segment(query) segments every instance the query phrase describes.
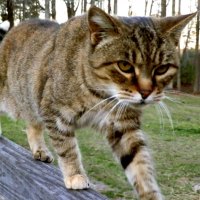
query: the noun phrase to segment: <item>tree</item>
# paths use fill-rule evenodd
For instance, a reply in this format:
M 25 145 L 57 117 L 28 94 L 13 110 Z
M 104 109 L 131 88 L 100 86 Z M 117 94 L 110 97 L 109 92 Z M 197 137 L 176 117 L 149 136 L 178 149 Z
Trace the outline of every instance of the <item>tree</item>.
M 94 6 L 95 4 L 95 0 L 91 0 L 90 2 L 91 6 Z
M 85 13 L 87 10 L 87 0 L 82 0 L 81 7 L 81 13 Z
M 52 14 L 51 12 L 52 19 L 56 19 L 56 0 L 51 0 L 51 6 Z
M 111 0 L 108 0 L 108 12 L 110 15 L 111 11 Z
M 102 9 L 103 9 L 103 0 L 99 0 L 98 3 L 99 4 L 98 7 Z
M 166 8 L 167 4 L 166 6 L 166 0 L 161 0 L 161 17 L 165 17 L 166 15 Z
M 199 93 L 200 91 L 200 62 L 199 47 L 199 31 L 200 25 L 199 18 L 200 20 L 199 11 L 197 14 L 196 30 L 196 39 L 195 54 L 196 54 L 195 57 L 195 78 L 193 92 L 195 93 Z M 200 8 L 200 0 L 198 0 L 198 11 Z
M 178 15 L 181 15 L 181 0 L 179 0 L 178 3 Z
M 177 73 L 177 89 L 180 90 L 181 90 L 181 64 L 180 67 Z M 178 15 L 182 14 L 181 13 L 181 0 L 179 0 L 178 3 Z M 178 46 L 179 57 L 181 53 L 179 52 L 181 52 L 180 47 L 180 43 Z
M 145 10 L 144 14 L 146 17 L 147 13 L 148 1 L 149 0 L 145 0 Z
M 65 3 L 67 8 L 68 19 L 74 16 L 75 16 L 77 10 L 79 6 L 80 0 L 64 0 Z
M 133 13 L 132 8 L 132 4 L 131 0 L 127 1 L 129 2 L 128 12 L 128 16 L 132 16 Z
M 11 0 L 7 0 L 7 6 L 8 20 L 10 23 L 10 27 L 11 29 L 14 25 L 14 8 L 13 1 Z
M 49 19 L 50 17 L 50 7 L 49 2 L 50 4 L 49 0 L 45 0 L 45 19 Z
M 150 17 L 152 14 L 153 5 L 155 0 L 152 0 L 151 2 L 149 15 Z
M 175 7 L 176 3 L 175 5 L 175 0 L 172 0 L 172 16 L 175 16 Z M 172 80 L 168 86 L 169 89 L 173 89 L 173 82 Z M 180 46 L 179 44 L 178 48 L 179 58 L 180 56 Z M 178 78 L 177 79 L 177 83 L 178 83 Z M 178 75 L 176 76 L 178 77 Z M 179 87 L 178 89 L 180 89 Z M 178 73 L 179 73 L 179 72 L 178 71 Z M 179 84 L 177 84 L 177 85 L 178 85 Z
M 174 0 L 172 0 L 172 16 L 175 16 L 175 9 L 176 1 Z
M 114 0 L 114 9 L 113 10 L 115 15 L 117 15 L 117 9 L 118 7 L 117 0 Z
M 27 19 L 34 18 L 38 18 L 40 14 L 40 12 L 44 12 L 45 11 L 45 7 L 41 6 L 40 1 L 38 0 L 12 0 L 14 9 L 14 18 L 15 20 L 18 19 L 21 21 Z

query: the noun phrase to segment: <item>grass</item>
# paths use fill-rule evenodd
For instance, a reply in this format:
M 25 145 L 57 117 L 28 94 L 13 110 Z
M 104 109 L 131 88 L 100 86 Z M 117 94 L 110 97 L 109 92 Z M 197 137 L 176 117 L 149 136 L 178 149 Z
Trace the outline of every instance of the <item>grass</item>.
M 167 100 L 165 102 L 170 110 L 173 120 L 174 131 L 172 128 L 169 120 L 165 114 L 157 113 L 154 106 L 150 106 L 145 109 L 143 117 L 143 128 L 148 138 L 150 147 L 151 147 L 157 173 L 157 178 L 162 191 L 165 196 L 166 200 L 200 200 L 200 194 L 195 193 L 192 188 L 196 184 L 200 184 L 200 100 L 200 96 L 184 95 L 180 93 L 178 94 L 172 94 L 169 96 L 178 102 L 171 102 Z M 84 165 L 92 182 L 97 183 L 98 187 L 97 188 L 102 194 L 106 195 L 109 199 L 118 200 L 125 200 L 134 199 L 132 190 L 127 181 L 122 169 L 113 158 L 112 153 L 109 148 L 105 139 L 100 135 L 89 129 L 79 130 L 77 134 L 82 154 Z M 28 148 L 27 140 L 23 131 L 25 129 L 25 125 L 23 121 L 13 121 L 2 115 L 0 119 L 2 125 L 3 135 L 23 146 Z

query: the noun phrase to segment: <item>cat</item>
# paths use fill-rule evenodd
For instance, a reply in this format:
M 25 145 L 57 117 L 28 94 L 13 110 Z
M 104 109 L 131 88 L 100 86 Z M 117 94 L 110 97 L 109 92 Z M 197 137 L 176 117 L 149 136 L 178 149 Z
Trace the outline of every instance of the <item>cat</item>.
M 10 27 L 10 22 L 7 20 L 3 22 L 0 24 L 0 42 L 1 42 L 8 31 Z
M 128 180 L 137 192 L 138 197 L 142 200 L 162 200 L 163 197 L 155 178 L 152 160 L 146 140 L 141 128 L 140 118 L 142 113 L 142 109 L 145 105 L 156 103 L 164 98 L 163 90 L 176 74 L 179 64 L 178 56 L 176 50 L 181 32 L 188 22 L 194 17 L 195 13 L 181 16 L 161 18 L 141 17 L 113 17 L 96 7 L 91 7 L 86 14 L 69 19 L 66 23 L 59 25 L 58 23 L 46 20 L 34 20 L 26 21 L 11 29 L 2 42 L 0 48 L 0 110 L 8 113 L 11 117 L 25 120 L 27 124 L 27 137 L 34 159 L 52 163 L 53 157 L 46 147 L 42 132 L 47 129 L 53 145 L 58 156 L 58 162 L 62 172 L 65 185 L 69 189 L 85 189 L 91 185 L 81 162 L 81 156 L 75 136 L 75 130 L 86 126 L 92 127 L 105 135 L 112 150 L 124 170 Z

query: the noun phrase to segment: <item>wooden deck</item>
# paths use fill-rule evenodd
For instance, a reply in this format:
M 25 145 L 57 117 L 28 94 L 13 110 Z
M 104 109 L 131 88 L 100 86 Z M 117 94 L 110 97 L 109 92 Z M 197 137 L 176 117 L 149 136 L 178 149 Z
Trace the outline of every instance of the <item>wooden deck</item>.
M 63 182 L 62 177 L 60 170 L 55 167 L 51 164 L 47 164 L 37 161 L 33 160 L 32 156 L 29 151 L 25 149 L 3 137 L 0 137 L 0 200 L 105 200 L 108 199 L 99 194 L 95 191 L 91 189 L 75 191 L 66 189 Z

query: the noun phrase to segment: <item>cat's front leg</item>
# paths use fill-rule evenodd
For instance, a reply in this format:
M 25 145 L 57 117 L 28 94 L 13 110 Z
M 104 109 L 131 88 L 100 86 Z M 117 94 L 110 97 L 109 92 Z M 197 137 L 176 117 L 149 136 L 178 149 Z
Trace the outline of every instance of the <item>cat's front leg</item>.
M 154 175 L 154 168 L 152 162 L 151 156 L 148 148 L 146 144 L 144 136 L 141 130 L 130 130 L 128 129 L 124 132 L 116 130 L 115 128 L 111 128 L 111 129 L 108 133 L 107 137 L 110 144 L 115 154 L 116 155 L 125 171 L 126 176 L 131 184 L 135 189 L 140 200 L 163 200 L 160 190 L 156 182 Z
M 78 144 L 73 131 L 69 130 L 70 128 L 66 125 L 58 118 L 57 119 L 57 123 L 51 123 L 49 120 L 47 126 L 49 130 L 49 135 L 52 141 L 53 146 L 55 149 L 58 155 L 58 162 L 60 167 L 63 174 L 65 186 L 69 189 L 82 189 L 89 188 L 89 180 L 84 170 L 82 165 L 80 152 L 78 146 Z

